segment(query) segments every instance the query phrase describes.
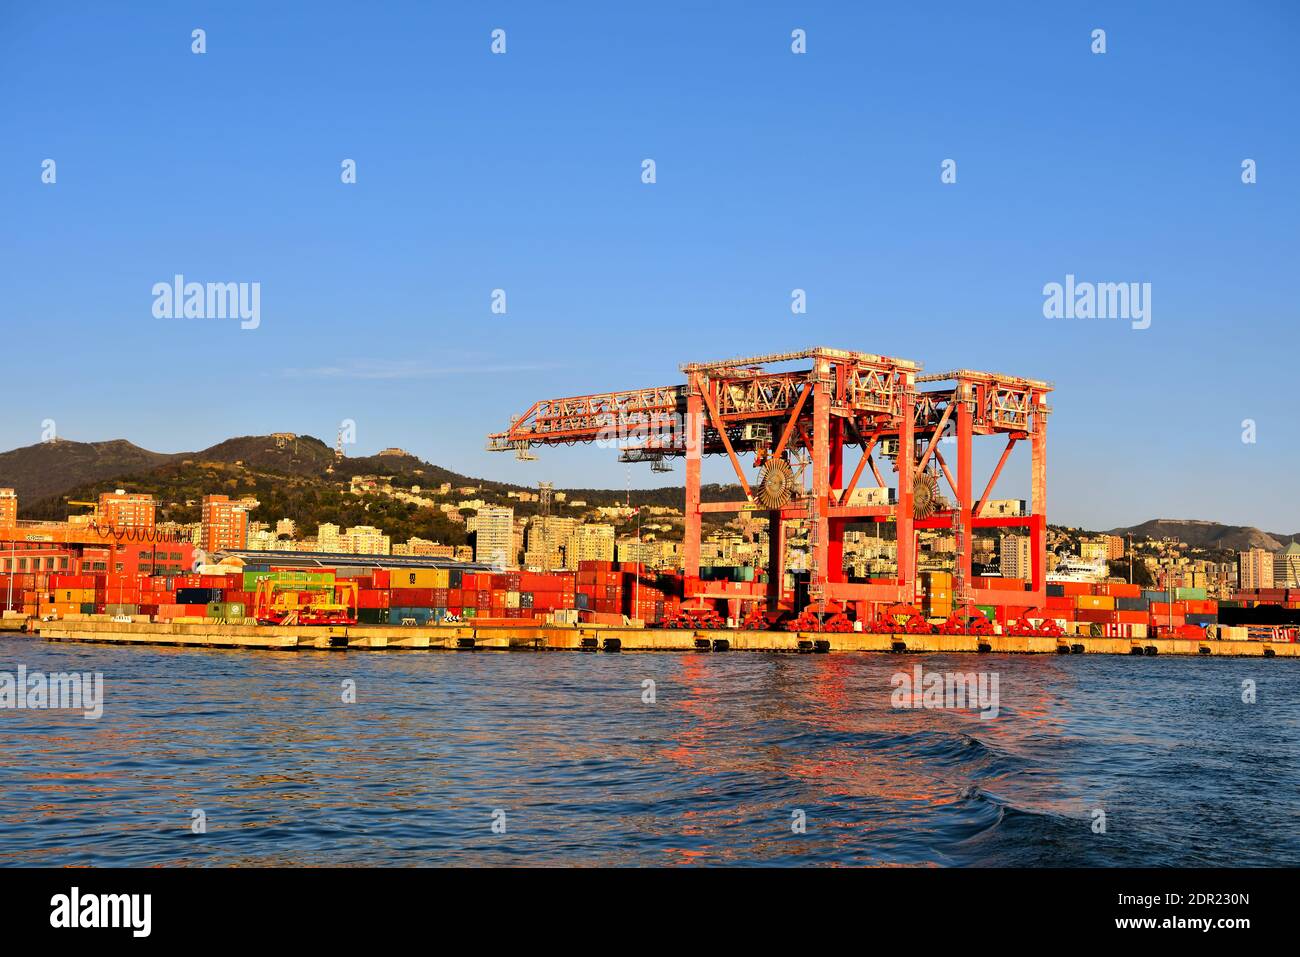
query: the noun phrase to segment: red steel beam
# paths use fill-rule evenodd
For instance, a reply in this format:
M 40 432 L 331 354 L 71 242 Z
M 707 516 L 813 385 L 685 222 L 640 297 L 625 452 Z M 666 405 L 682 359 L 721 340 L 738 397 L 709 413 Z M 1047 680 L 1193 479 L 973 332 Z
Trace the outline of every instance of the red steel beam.
M 808 396 L 812 392 L 813 384 L 810 380 L 803 387 L 773 453 L 772 458 L 779 458 L 782 454 L 795 427 Z
M 726 425 L 722 420 L 711 392 L 712 387 L 717 383 L 709 382 L 702 391 L 702 397 L 707 408 L 711 420 L 720 437 L 724 447 L 738 478 L 743 491 L 747 499 L 753 498 L 747 479 L 726 431 Z
M 949 402 L 937 424 L 925 451 L 916 467 L 918 474 L 923 471 L 931 455 L 934 451 L 942 435 L 943 430 L 956 404 L 955 400 Z
M 851 478 L 840 496 L 839 504 L 843 505 L 847 503 L 852 492 L 855 488 L 867 463 L 871 456 L 872 451 L 881 433 L 877 432 L 870 437 L 863 449 L 862 457 Z M 872 465 L 874 471 L 874 461 Z

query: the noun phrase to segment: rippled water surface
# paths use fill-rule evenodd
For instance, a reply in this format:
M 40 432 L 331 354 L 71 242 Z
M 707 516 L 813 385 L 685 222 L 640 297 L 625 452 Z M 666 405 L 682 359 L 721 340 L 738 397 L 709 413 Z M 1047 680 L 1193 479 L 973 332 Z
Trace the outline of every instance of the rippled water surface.
M 1300 865 L 1300 660 L 1067 657 L 495 652 L 271 653 L 54 644 L 23 637 L 0 637 L 0 671 L 100 671 L 105 679 L 105 712 L 97 722 L 61 711 L 0 710 L 0 863 L 53 865 L 816 864 L 871 865 Z M 984 721 L 973 711 L 895 709 L 890 678 L 919 664 L 928 671 L 997 672 L 1000 714 Z M 191 833 L 192 810 L 206 813 L 207 834 Z M 1256 682 L 1258 702 L 1242 703 L 1242 680 Z M 341 702 L 344 680 L 356 682 L 356 704 Z M 642 703 L 645 679 L 654 680 L 655 704 Z M 1094 810 L 1105 811 L 1105 834 L 1093 833 Z M 505 834 L 491 829 L 495 810 L 504 810 Z M 806 817 L 806 833 L 791 831 L 796 810 Z

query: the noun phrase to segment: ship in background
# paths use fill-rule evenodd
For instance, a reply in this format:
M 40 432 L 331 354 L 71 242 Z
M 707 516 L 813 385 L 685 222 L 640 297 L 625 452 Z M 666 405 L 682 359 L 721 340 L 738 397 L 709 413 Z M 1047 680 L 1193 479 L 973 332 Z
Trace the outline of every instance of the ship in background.
M 1101 582 L 1106 580 L 1109 576 L 1108 566 L 1103 562 L 1098 563 L 1086 562 L 1076 557 L 1067 556 L 1060 559 L 1054 571 L 1048 573 L 1045 580 L 1049 583 L 1072 582 Z

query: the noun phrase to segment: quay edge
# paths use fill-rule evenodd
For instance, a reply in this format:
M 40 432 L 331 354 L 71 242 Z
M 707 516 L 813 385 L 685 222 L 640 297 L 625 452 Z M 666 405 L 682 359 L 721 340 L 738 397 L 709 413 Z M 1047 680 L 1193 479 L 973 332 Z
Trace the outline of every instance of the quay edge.
M 1160 655 L 1300 658 L 1300 643 L 1158 638 L 1113 638 L 1070 636 L 976 636 L 726 630 L 652 629 L 591 625 L 567 626 L 479 627 L 469 624 L 418 627 L 380 626 L 270 626 L 226 624 L 85 621 L 31 622 L 32 629 L 44 640 L 73 642 L 262 650 L 553 650 L 614 652 L 671 651 L 757 651 L 803 653 L 848 652 L 918 653 L 974 653 Z

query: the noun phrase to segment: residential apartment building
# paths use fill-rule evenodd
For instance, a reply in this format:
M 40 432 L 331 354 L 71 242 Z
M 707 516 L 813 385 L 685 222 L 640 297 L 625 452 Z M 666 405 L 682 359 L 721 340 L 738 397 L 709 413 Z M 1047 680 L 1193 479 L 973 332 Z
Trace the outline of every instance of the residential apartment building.
M 577 519 L 548 516 L 539 516 L 531 519 L 528 525 L 525 546 L 524 565 L 530 569 L 548 571 L 565 568 L 564 551 L 575 530 L 580 524 Z
M 12 528 L 17 524 L 18 501 L 14 488 L 0 488 L 0 528 Z
M 116 529 L 125 529 L 154 530 L 156 521 L 156 503 L 152 495 L 140 493 L 128 493 L 121 488 L 113 492 L 100 493 L 97 512 L 99 525 Z
M 615 551 L 615 527 L 607 524 L 584 524 L 577 527 L 570 538 L 565 554 L 565 567 L 570 570 L 577 570 L 579 562 L 590 560 L 613 562 Z
M 1245 552 L 1238 553 L 1238 571 L 1239 587 L 1243 589 L 1265 589 L 1274 587 L 1274 566 L 1272 553 L 1264 549 L 1253 548 Z
M 1032 568 L 1031 559 L 1031 540 L 1029 536 L 1017 535 L 1006 535 L 1001 538 L 999 566 L 1003 578 L 1030 578 Z
M 207 495 L 202 500 L 202 548 L 210 553 L 228 549 L 244 549 L 247 543 L 248 515 L 244 502 L 232 501 L 227 495 Z
M 638 563 L 650 569 L 657 569 L 661 567 L 663 562 L 663 554 L 658 542 L 651 540 L 641 540 L 634 538 L 617 539 L 616 546 L 616 560 L 621 563 L 629 562 Z
M 1079 544 L 1079 553 L 1081 561 L 1087 564 L 1100 565 L 1104 566 L 1110 557 L 1110 547 L 1108 538 L 1104 537 L 1096 540 L 1081 540 Z
M 514 553 L 514 510 L 510 507 L 484 506 L 468 520 L 468 526 L 475 534 L 475 560 L 502 568 L 516 567 L 517 557 Z
M 390 537 L 377 528 L 369 526 L 354 526 L 349 528 L 345 537 L 346 551 L 353 554 L 368 555 L 389 555 L 391 548 L 391 541 Z

